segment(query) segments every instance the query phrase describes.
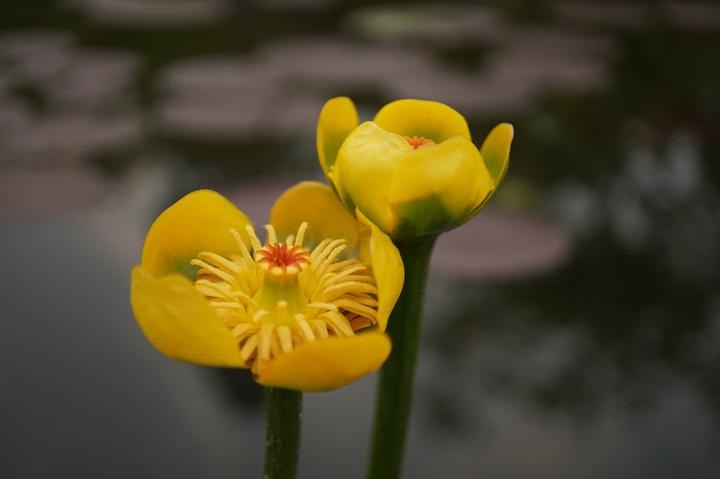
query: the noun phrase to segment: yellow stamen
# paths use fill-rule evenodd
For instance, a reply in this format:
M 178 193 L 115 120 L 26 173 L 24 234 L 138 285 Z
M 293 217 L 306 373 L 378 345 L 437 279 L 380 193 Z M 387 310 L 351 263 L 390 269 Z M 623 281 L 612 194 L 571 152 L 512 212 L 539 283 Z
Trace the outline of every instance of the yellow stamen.
M 321 339 L 327 338 L 329 337 L 328 332 L 327 324 L 323 321 L 318 319 L 317 320 L 313 320 L 312 323 Z
M 265 227 L 267 234 L 267 239 L 266 243 L 270 244 L 275 243 L 277 243 L 277 236 L 276 232 L 274 228 L 271 224 L 266 224 Z
M 303 222 L 300 226 L 297 233 L 296 239 L 294 244 L 298 246 L 302 246 L 304 238 L 304 235 L 308 227 L 308 223 L 307 222 Z
M 293 348 L 292 335 L 290 327 L 286 326 L 278 326 L 277 331 L 283 353 L 290 352 Z
M 306 341 L 310 342 L 315 340 L 315 336 L 313 332 L 305 318 L 303 314 L 296 314 L 295 317 L 296 322 L 303 337 Z
M 347 249 L 347 242 L 343 239 L 324 238 L 311 252 L 302 246 L 308 224 L 302 222 L 296 234 L 279 241 L 275 227 L 266 224 L 267 241 L 262 244 L 251 226 L 246 227 L 247 241 L 234 228 L 229 231 L 238 246 L 238 254 L 224 256 L 208 251 L 200 252 L 190 263 L 199 267 L 195 286 L 197 291 L 204 295 L 237 339 L 240 357 L 256 373 L 274 357 L 291 352 L 299 345 L 335 336 L 344 337 L 353 336 L 356 331 L 376 324 L 377 310 L 377 288 L 367 266 L 354 258 L 337 260 Z

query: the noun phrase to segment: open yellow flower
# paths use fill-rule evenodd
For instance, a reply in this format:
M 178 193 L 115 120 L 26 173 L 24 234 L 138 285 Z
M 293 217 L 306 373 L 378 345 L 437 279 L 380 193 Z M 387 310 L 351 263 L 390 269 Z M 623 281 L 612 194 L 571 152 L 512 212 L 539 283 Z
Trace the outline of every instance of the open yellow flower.
M 141 263 L 132 271 L 131 302 L 136 319 L 145 335 L 158 350 L 173 359 L 211 366 L 250 368 L 259 384 L 306 391 L 330 390 L 345 385 L 379 368 L 390 353 L 390 341 L 384 333 L 390 312 L 399 296 L 403 281 L 403 265 L 397 250 L 388 237 L 360 213 L 357 219 L 344 210 L 328 187 L 316 182 L 302 182 L 283 193 L 272 208 L 265 243 L 260 241 L 247 217 L 220 194 L 206 189 L 190 193 L 162 213 L 150 228 L 144 246 Z
M 461 114 L 442 103 L 409 99 L 392 102 L 381 109 L 373 120 L 358 125 L 358 116 L 352 100 L 339 96 L 327 102 L 321 112 L 317 130 L 317 146 L 320 163 L 328 180 L 344 205 L 352 212 L 357 208 L 382 230 L 397 240 L 437 234 L 454 228 L 472 218 L 489 199 L 502 180 L 507 169 L 513 130 L 511 124 L 503 123 L 492 129 L 479 150 L 472 142 L 467 123 Z

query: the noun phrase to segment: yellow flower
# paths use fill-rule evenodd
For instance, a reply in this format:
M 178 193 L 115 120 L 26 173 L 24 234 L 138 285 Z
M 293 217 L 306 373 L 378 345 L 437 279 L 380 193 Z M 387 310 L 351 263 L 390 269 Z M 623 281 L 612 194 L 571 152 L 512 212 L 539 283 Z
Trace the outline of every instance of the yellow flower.
M 162 213 L 150 228 L 143 249 L 141 264 L 132 271 L 131 302 L 136 319 L 145 335 L 158 350 L 173 359 L 211 366 L 250 368 L 259 384 L 308 391 L 330 390 L 345 385 L 378 368 L 390 353 L 390 342 L 384 331 L 391 311 L 399 295 L 403 281 L 403 265 L 397 250 L 388 237 L 360 213 L 356 219 L 339 204 L 328 186 L 314 182 L 302 182 L 283 193 L 272 208 L 265 243 L 261 243 L 246 216 L 220 194 L 206 189 L 190 193 Z
M 397 240 L 436 234 L 452 229 L 472 218 L 489 199 L 503 178 L 507 168 L 513 129 L 509 123 L 500 124 L 491 131 L 479 150 L 472 142 L 467 123 L 461 114 L 446 105 L 437 102 L 405 99 L 393 102 L 383 107 L 372 120 L 358 125 L 358 116 L 352 101 L 344 96 L 327 101 L 321 112 L 317 130 L 317 146 L 320 163 L 328 180 L 344 205 L 352 212 L 357 208 L 382 230 Z

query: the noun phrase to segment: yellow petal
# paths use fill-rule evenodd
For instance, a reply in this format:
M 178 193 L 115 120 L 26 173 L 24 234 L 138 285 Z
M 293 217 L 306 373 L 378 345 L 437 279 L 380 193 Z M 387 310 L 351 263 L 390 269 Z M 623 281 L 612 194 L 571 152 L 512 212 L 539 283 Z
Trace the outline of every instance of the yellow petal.
M 344 386 L 378 369 L 389 355 L 391 347 L 390 340 L 386 335 L 377 333 L 367 333 L 348 338 L 331 338 L 304 344 L 290 352 L 275 358 L 262 368 L 256 380 L 263 385 L 305 391 L 328 391 Z
M 466 121 L 462 115 L 448 106 L 439 102 L 419 100 L 405 99 L 392 102 L 383 107 L 377 114 L 374 120 L 380 127 L 397 134 L 410 137 L 415 136 L 427 138 L 439 143 L 454 136 L 459 135 L 471 141 L 470 132 Z
M 179 275 L 155 277 L 142 267 L 138 266 L 133 269 L 131 283 L 131 303 L 134 314 L 144 334 L 153 346 L 168 357 L 178 360 L 209 366 L 244 367 L 238 349 L 237 343 L 230 331 L 188 279 Z
M 509 154 L 514 132 L 513 126 L 508 123 L 501 123 L 495 127 L 485 139 L 480 150 L 481 155 L 493 180 L 495 187 L 501 182 L 507 170 L 509 162 Z
M 234 227 L 246 241 L 245 225 L 252 224 L 244 214 L 220 194 L 209 190 L 200 190 L 188 194 L 163 212 L 155 221 L 147 234 L 142 255 L 142 267 L 157 277 L 173 273 L 182 274 L 191 279 L 195 278 L 196 268 L 190 265 L 190 261 L 200 251 L 211 251 L 224 256 L 238 252 L 238 247 L 229 230 Z
M 270 212 L 270 222 L 276 229 L 280 238 L 296 234 L 298 228 L 302 222 L 307 222 L 308 226 L 303 244 L 307 248 L 312 249 L 324 239 L 329 238 L 347 240 L 350 253 L 356 251 L 358 240 L 358 224 L 355 218 L 341 205 L 336 197 L 327 185 L 317 182 L 305 181 L 291 187 L 282 194 L 276 201 Z
M 335 162 L 337 154 L 344 140 L 358 124 L 358 115 L 352 100 L 346 97 L 337 97 L 326 102 L 321 111 L 318 122 L 316 141 L 319 160 L 322 168 L 327 176 Z
M 372 122 L 365 122 L 355 129 L 347 138 L 339 151 L 335 168 L 341 180 L 343 190 L 368 218 L 385 232 L 391 232 L 394 224 L 392 214 L 387 201 L 391 182 L 400 161 L 412 148 L 404 138 L 398 135 L 384 130 Z
M 327 175 L 328 182 L 340 201 L 348 211 L 354 211 L 356 206 L 343 184 L 341 175 L 338 167 L 334 167 Z
M 404 266 L 399 252 L 388 235 L 383 232 L 357 209 L 358 220 L 366 226 L 361 237 L 360 257 L 363 262 L 371 266 L 378 291 L 378 310 L 377 315 L 378 327 L 379 331 L 385 331 L 389 317 L 401 292 L 404 281 Z
M 414 150 L 403 158 L 394 178 L 388 199 L 393 209 L 396 225 L 392 234 L 394 238 L 413 237 L 445 231 L 463 223 L 473 208 L 487 196 L 493 187 L 492 179 L 477 148 L 468 140 L 462 137 L 456 136 L 438 145 Z

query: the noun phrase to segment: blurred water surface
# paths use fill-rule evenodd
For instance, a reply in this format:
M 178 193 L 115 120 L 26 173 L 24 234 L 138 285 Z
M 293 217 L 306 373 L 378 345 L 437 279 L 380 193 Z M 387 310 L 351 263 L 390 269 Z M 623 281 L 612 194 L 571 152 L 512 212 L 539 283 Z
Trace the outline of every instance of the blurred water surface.
M 445 101 L 465 114 L 477 139 L 502 120 L 515 124 L 516 136 L 508 178 L 489 208 L 470 223 L 442 238 L 434 255 L 405 477 L 716 478 L 720 469 L 720 105 L 720 6 L 712 2 L 569 1 L 418 4 L 332 1 L 273 2 L 80 0 L 69 2 L 12 2 L 0 19 L 0 263 L 5 269 L 0 290 L 0 366 L 4 380 L 0 397 L 0 476 L 5 477 L 260 477 L 263 458 L 263 392 L 244 372 L 208 369 L 168 361 L 152 349 L 133 320 L 128 300 L 130 268 L 139 261 L 144 234 L 155 215 L 185 193 L 204 186 L 219 189 L 261 224 L 278 193 L 300 179 L 321 179 L 314 151 L 314 122 L 325 99 L 338 94 L 352 95 L 366 119 L 385 102 L 405 96 Z M 306 395 L 300 477 L 363 478 L 376 378 L 371 376 L 337 392 Z

